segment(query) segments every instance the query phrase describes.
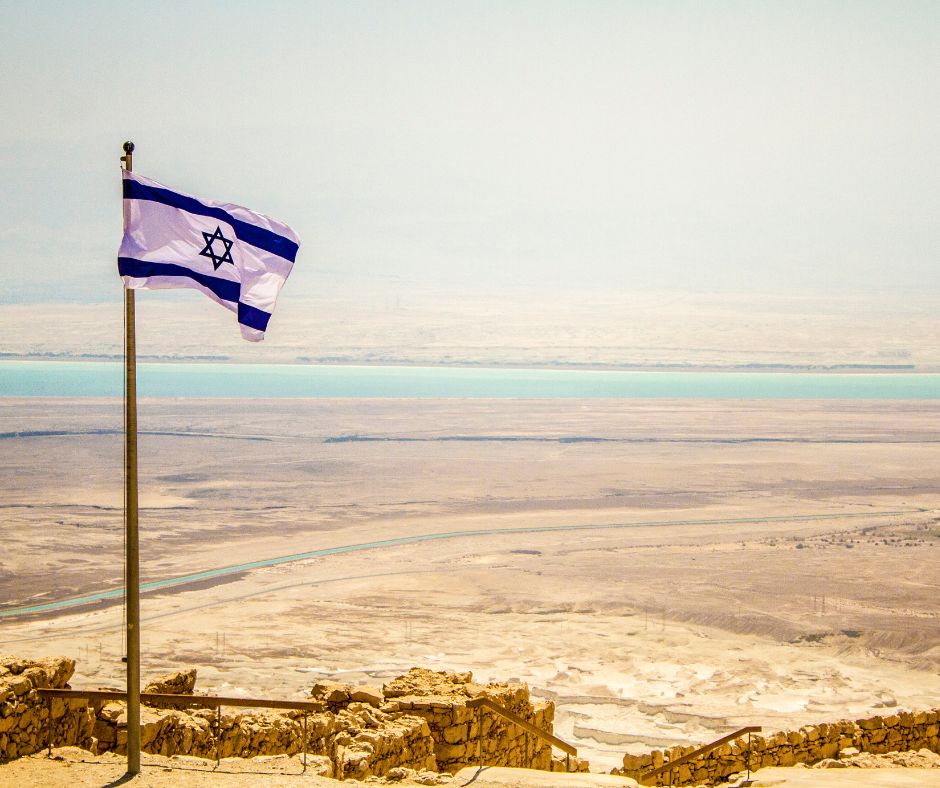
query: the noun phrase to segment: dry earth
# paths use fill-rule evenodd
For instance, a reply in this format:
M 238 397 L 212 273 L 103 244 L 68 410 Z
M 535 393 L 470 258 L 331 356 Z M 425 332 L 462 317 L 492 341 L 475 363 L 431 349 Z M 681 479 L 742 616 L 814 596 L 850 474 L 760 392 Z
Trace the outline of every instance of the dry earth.
M 52 760 L 44 754 L 20 759 L 0 767 L 0 785 L 21 786 L 68 786 L 72 788 L 109 788 L 126 785 L 136 788 L 162 788 L 166 786 L 189 788 L 243 788 L 260 785 L 266 788 L 338 788 L 342 786 L 376 785 L 349 780 L 341 782 L 308 774 L 299 774 L 302 767 L 297 759 L 275 758 L 250 760 L 226 759 L 217 768 L 213 762 L 192 758 L 167 758 L 144 755 L 142 773 L 131 779 L 125 778 L 125 759 L 112 754 L 95 757 L 74 748 L 63 748 L 55 751 Z M 822 770 L 793 768 L 771 768 L 752 773 L 752 782 L 739 781 L 738 785 L 828 788 L 899 788 L 940 786 L 940 769 L 894 769 L 890 768 Z M 605 786 L 636 786 L 635 781 L 605 775 L 544 773 L 502 768 L 467 768 L 458 773 L 447 785 L 501 788 L 601 788 Z
M 325 556 L 245 572 L 143 597 L 144 675 L 196 664 L 203 691 L 299 698 L 319 676 L 376 683 L 416 665 L 473 671 L 480 680 L 520 678 L 558 704 L 557 732 L 576 743 L 595 769 L 610 769 L 627 750 L 712 739 L 743 723 L 772 729 L 892 708 L 940 706 L 940 623 L 936 606 L 940 541 L 940 403 L 648 401 L 142 401 L 141 405 L 142 558 L 145 581 L 267 558 L 398 537 L 473 530 L 482 533 Z M 3 609 L 122 585 L 120 404 L 112 401 L 1 400 L 0 433 L 34 433 L 0 439 L 0 514 L 4 543 L 0 590 Z M 80 660 L 73 686 L 122 685 L 121 605 L 102 605 L 43 617 L 0 619 L 0 650 L 25 656 L 66 653 Z

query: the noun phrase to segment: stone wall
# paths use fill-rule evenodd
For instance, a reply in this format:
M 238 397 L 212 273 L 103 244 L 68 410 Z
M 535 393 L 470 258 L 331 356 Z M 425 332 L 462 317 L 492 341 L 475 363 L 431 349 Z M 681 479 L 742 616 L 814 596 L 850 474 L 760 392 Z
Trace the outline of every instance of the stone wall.
M 426 721 L 435 742 L 434 752 L 439 771 L 454 773 L 465 766 L 479 764 L 481 760 L 485 765 L 530 768 L 548 770 L 564 768 L 565 759 L 553 761 L 551 746 L 488 709 L 481 710 L 466 706 L 469 699 L 486 696 L 538 728 L 549 733 L 553 731 L 554 705 L 549 701 L 531 701 L 526 684 L 493 683 L 485 685 L 474 684 L 471 673 L 449 673 L 413 668 L 409 673 L 390 682 L 383 687 L 386 708 L 419 716 Z M 573 758 L 570 769 L 587 771 L 587 763 Z
M 161 709 L 141 706 L 141 747 L 143 751 L 166 756 L 185 755 L 209 758 L 244 757 L 274 754 L 296 754 L 303 751 L 303 714 L 262 711 L 248 714 L 234 709 L 224 710 L 219 714 L 213 709 Z M 122 702 L 94 703 L 95 722 L 90 749 L 97 753 L 112 751 L 122 754 L 126 753 L 126 705 Z M 309 714 L 307 721 L 307 753 L 319 755 L 328 754 L 335 729 L 334 718 L 328 714 Z
M 918 712 L 901 712 L 886 716 L 878 716 L 851 721 L 847 720 L 808 726 L 792 731 L 780 731 L 766 736 L 751 734 L 749 755 L 746 735 L 711 752 L 676 767 L 672 784 L 681 785 L 717 783 L 731 775 L 745 771 L 749 762 L 751 770 L 772 766 L 792 766 L 798 763 L 809 765 L 830 759 L 854 756 L 861 752 L 875 754 L 912 751 L 924 749 L 940 753 L 940 709 Z M 637 779 L 642 773 L 693 752 L 698 747 L 684 746 L 637 756 L 626 754 L 620 774 Z M 668 771 L 647 781 L 647 785 L 669 785 L 670 777 Z
M 426 722 L 418 716 L 406 714 L 389 714 L 360 703 L 351 703 L 349 707 L 339 712 L 336 717 L 340 729 L 333 741 L 333 757 L 337 777 L 350 777 L 360 780 L 371 775 L 385 776 L 395 769 L 406 768 L 417 772 L 426 771 L 437 772 L 438 768 L 434 753 L 435 743 Z
M 304 751 L 304 729 L 306 716 L 306 752 L 317 760 L 319 773 L 327 776 L 364 778 L 370 776 L 384 776 L 394 769 L 406 768 L 414 771 L 435 770 L 434 743 L 424 719 L 404 714 L 389 714 L 366 703 L 350 701 L 346 692 L 348 702 L 329 704 L 314 698 L 321 710 L 312 712 L 286 711 L 242 712 L 236 709 L 180 708 L 141 708 L 141 746 L 143 751 L 167 756 L 185 755 L 209 758 L 250 757 L 281 754 L 294 755 Z M 126 752 L 126 705 L 122 702 L 92 703 L 95 722 L 91 746 L 95 752 L 115 751 L 122 754 Z M 180 676 L 170 675 L 148 685 L 148 689 L 156 690 L 179 685 Z M 188 671 L 193 676 L 186 691 L 192 691 L 195 671 Z M 198 695 L 193 695 L 193 701 L 198 703 Z
M 310 692 L 317 709 L 308 713 L 268 711 L 246 713 L 231 707 L 222 711 L 177 703 L 175 708 L 141 707 L 141 750 L 165 756 L 181 755 L 216 758 L 298 754 L 304 750 L 304 725 L 306 716 L 306 752 L 316 758 L 319 774 L 360 779 L 398 772 L 455 772 L 464 766 L 478 764 L 480 743 L 484 764 L 554 770 L 587 770 L 587 763 L 578 759 L 553 758 L 551 747 L 493 712 L 469 707 L 467 701 L 485 695 L 543 731 L 552 732 L 554 704 L 531 700 L 526 684 L 474 684 L 471 674 L 445 673 L 416 668 L 381 688 L 353 687 L 335 682 L 319 682 Z M 77 745 L 96 753 L 126 753 L 126 704 L 121 702 L 40 699 L 37 688 L 65 688 L 74 670 L 74 661 L 63 657 L 32 662 L 0 657 L 0 763 L 38 751 L 47 746 Z M 191 695 L 194 702 L 195 669 L 158 678 L 144 687 L 146 692 Z
M 65 688 L 74 671 L 75 661 L 61 656 L 36 661 L 24 660 L 9 656 L 0 656 L 0 764 L 39 751 L 48 746 L 90 746 L 94 719 L 86 701 L 55 699 L 51 701 L 40 698 L 36 690 L 43 688 Z

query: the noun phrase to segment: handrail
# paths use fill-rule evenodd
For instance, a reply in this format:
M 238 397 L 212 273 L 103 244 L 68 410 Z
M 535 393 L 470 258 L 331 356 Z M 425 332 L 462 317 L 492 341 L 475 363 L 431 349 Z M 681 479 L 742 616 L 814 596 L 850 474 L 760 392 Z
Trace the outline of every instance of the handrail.
M 701 747 L 684 756 L 665 763 L 661 766 L 643 773 L 639 776 L 639 781 L 656 776 L 666 771 L 670 771 L 680 765 L 696 757 L 709 752 L 728 742 L 733 740 L 744 734 L 757 733 L 763 729 L 759 726 L 747 726 Z
M 284 700 L 156 693 L 140 693 L 141 704 L 172 704 L 177 707 L 216 708 L 215 720 L 216 732 L 215 744 L 216 754 L 216 764 L 220 764 L 221 718 L 221 706 L 282 709 L 303 711 L 303 731 L 302 735 L 303 773 L 306 773 L 308 744 L 307 717 L 308 713 L 323 710 L 323 704 L 315 701 L 292 701 Z M 124 691 L 98 690 L 56 689 L 41 688 L 37 690 L 39 695 L 50 700 L 57 698 L 80 698 L 92 701 L 101 700 L 126 700 L 128 694 Z M 48 747 L 51 754 L 52 742 L 52 729 L 50 728 Z M 53 720 L 50 713 L 50 725 Z
M 524 730 L 546 741 L 571 756 L 577 756 L 577 749 L 573 746 L 553 735 L 544 731 L 485 696 L 479 696 L 466 702 L 467 708 L 486 708 L 501 716 L 520 727 Z
M 157 693 L 140 693 L 140 699 L 143 704 L 171 704 L 183 706 L 220 709 L 224 706 L 287 709 L 314 712 L 322 710 L 322 703 L 315 701 L 298 701 L 194 695 L 184 695 Z M 479 696 L 466 701 L 467 708 L 488 709 L 528 732 L 556 747 L 569 756 L 577 756 L 577 749 L 561 739 L 541 729 L 487 697 Z M 126 692 L 108 690 L 40 689 L 37 694 L 46 698 L 81 698 L 89 700 L 126 700 Z M 306 733 L 304 739 L 304 753 L 306 756 Z M 482 739 L 482 725 L 479 725 L 479 735 Z M 482 740 L 480 753 L 482 758 Z
M 298 710 L 312 712 L 324 710 L 322 703 L 315 701 L 298 701 L 194 695 L 184 695 L 157 693 L 140 693 L 141 703 L 171 703 L 182 706 L 205 708 L 217 708 L 223 706 Z M 39 689 L 38 694 L 43 697 L 53 698 L 58 697 L 64 698 L 71 697 L 93 700 L 126 700 L 126 691 L 59 689 Z

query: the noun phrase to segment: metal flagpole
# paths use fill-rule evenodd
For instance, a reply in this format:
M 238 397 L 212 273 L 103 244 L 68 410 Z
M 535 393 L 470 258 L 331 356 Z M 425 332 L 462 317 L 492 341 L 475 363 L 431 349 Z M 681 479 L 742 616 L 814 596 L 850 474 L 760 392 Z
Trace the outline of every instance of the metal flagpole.
M 137 775 L 140 771 L 140 665 L 139 598 L 140 594 L 138 528 L 137 431 L 135 301 L 134 290 L 125 287 L 125 490 L 126 536 L 125 568 L 126 580 L 126 615 L 127 739 L 127 775 Z M 125 155 L 121 157 L 127 171 L 132 171 L 133 142 L 127 141 L 122 145 Z

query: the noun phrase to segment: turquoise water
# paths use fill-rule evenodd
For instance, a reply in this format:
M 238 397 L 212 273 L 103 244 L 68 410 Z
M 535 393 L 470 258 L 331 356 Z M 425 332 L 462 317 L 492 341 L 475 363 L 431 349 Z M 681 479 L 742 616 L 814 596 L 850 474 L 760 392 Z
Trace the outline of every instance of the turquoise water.
M 140 397 L 364 397 L 579 398 L 830 399 L 940 399 L 940 375 L 908 373 L 856 374 L 733 372 L 654 372 L 393 366 L 344 366 L 193 363 L 141 363 L 138 368 L 138 391 Z M 0 361 L 0 397 L 120 397 L 122 393 L 122 364 L 115 362 Z

